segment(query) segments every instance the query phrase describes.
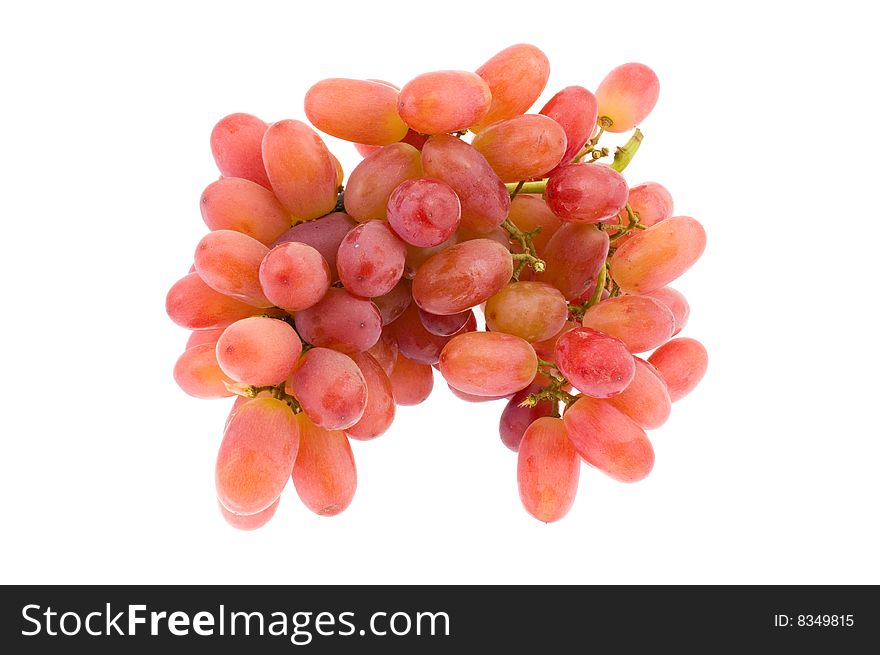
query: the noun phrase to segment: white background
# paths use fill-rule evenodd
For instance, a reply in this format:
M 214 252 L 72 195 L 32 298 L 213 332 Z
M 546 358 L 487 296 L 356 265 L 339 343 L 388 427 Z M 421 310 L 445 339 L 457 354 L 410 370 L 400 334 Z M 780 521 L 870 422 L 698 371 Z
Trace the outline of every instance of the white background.
M 139 583 L 880 583 L 878 377 L 876 301 L 878 263 L 876 34 L 868 3 L 593 3 L 347 2 L 317 3 L 4 3 L 0 16 L 2 82 L 0 162 L 3 305 L 0 337 L 3 531 L 0 582 Z M 677 213 L 692 214 L 706 225 L 709 243 L 703 259 L 675 285 L 692 303 L 692 320 L 683 335 L 702 339 L 711 354 L 710 370 L 700 388 L 676 405 L 670 422 L 652 434 L 658 461 L 647 481 L 625 487 L 584 466 L 577 504 L 562 522 L 544 526 L 522 511 L 516 488 L 516 457 L 501 445 L 497 432 L 498 402 L 472 406 L 452 398 L 438 376 L 435 395 L 421 406 L 401 409 L 391 432 L 370 443 L 354 443 L 360 486 L 351 508 L 331 520 L 309 514 L 288 485 L 274 521 L 256 533 L 240 533 L 226 526 L 214 505 L 213 466 L 229 401 L 196 401 L 177 389 L 170 373 L 188 335 L 164 315 L 164 293 L 190 266 L 194 246 L 205 231 L 198 209 L 199 193 L 217 176 L 207 141 L 214 122 L 231 111 L 246 111 L 270 120 L 302 117 L 302 98 L 309 85 L 327 76 L 378 77 L 401 84 L 421 72 L 445 68 L 474 69 L 503 47 L 523 40 L 540 46 L 550 58 L 553 73 L 538 107 L 558 89 L 574 83 L 594 88 L 609 69 L 626 61 L 644 61 L 661 79 L 660 103 L 642 126 L 646 139 L 627 176 L 631 183 L 657 179 L 673 192 Z M 349 172 L 359 159 L 351 145 L 327 140 Z

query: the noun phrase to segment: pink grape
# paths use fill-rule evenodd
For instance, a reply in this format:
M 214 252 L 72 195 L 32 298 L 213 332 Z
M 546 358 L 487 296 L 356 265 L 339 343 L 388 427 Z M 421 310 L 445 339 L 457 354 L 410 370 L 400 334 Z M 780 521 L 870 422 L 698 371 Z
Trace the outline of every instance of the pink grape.
M 300 445 L 292 471 L 291 478 L 298 495 L 308 509 L 321 516 L 333 516 L 343 511 L 349 506 L 356 490 L 357 482 L 356 466 L 350 444 L 344 432 L 324 429 L 314 424 L 305 413 L 299 413 L 296 418 L 300 432 Z
M 556 344 L 561 336 L 570 330 L 581 327 L 580 323 L 572 320 L 566 320 L 558 332 L 548 339 L 541 341 L 532 342 L 532 345 L 538 357 L 546 361 L 555 362 L 556 358 Z
M 606 127 L 606 131 L 618 133 L 629 131 L 638 125 L 648 116 L 655 105 L 659 96 L 659 81 L 655 73 L 648 67 L 639 63 L 628 63 L 613 69 L 602 81 L 596 91 L 596 96 L 600 117 L 606 117 L 612 121 L 611 125 Z
M 277 246 L 266 254 L 259 268 L 259 281 L 266 296 L 272 304 L 292 313 L 309 307 L 320 301 L 330 287 L 331 279 L 329 265 L 317 250 L 303 243 L 295 242 L 286 242 Z
M 658 301 L 665 305 L 673 314 L 675 327 L 672 336 L 678 334 L 686 325 L 688 321 L 690 310 L 689 304 L 684 296 L 676 290 L 670 287 L 663 287 L 644 295 Z
M 577 452 L 584 460 L 612 478 L 622 482 L 635 482 L 647 477 L 654 465 L 654 450 L 643 429 L 635 422 L 606 401 L 582 395 L 564 414 L 563 420 L 571 442 Z
M 511 182 L 540 178 L 560 164 L 566 151 L 567 141 L 565 132 L 561 126 L 549 117 L 539 114 L 523 114 L 488 126 L 475 137 L 472 143 L 473 147 L 484 156 L 503 182 Z
M 365 352 L 373 356 L 382 367 L 386 374 L 390 377 L 397 359 L 399 351 L 396 341 L 384 329 L 382 335 L 375 345 L 363 352 Z
M 397 236 L 385 221 L 376 220 L 363 223 L 350 231 L 341 241 L 337 255 L 337 268 L 340 279 L 348 290 L 353 294 L 365 297 L 381 296 L 391 291 L 400 280 L 403 274 L 406 251 L 405 244 Z
M 331 287 L 321 301 L 306 309 L 295 313 L 296 330 L 310 344 L 352 353 L 366 350 L 376 343 L 381 333 L 382 323 L 378 309 L 371 301 L 351 295 L 346 290 Z
M 247 235 L 269 246 L 282 234 L 291 227 L 291 215 L 276 198 L 272 191 L 256 183 L 246 179 L 229 177 L 220 179 L 210 184 L 204 191 L 200 200 L 201 214 L 206 225 L 212 230 L 234 230 Z
M 408 127 L 397 113 L 398 93 L 392 86 L 373 81 L 339 78 L 329 78 L 321 81 L 312 86 L 306 94 L 304 104 L 305 113 L 311 123 L 319 130 L 345 140 L 373 145 L 384 145 L 398 142 L 406 135 Z
M 253 515 L 266 509 L 278 499 L 289 477 L 296 458 L 299 444 L 299 431 L 295 415 L 285 403 L 273 398 L 256 398 L 243 405 L 228 424 L 218 453 L 215 476 L 218 499 L 225 508 L 236 514 Z
M 214 328 L 216 329 L 202 330 L 196 330 L 191 333 L 186 343 L 185 350 L 201 344 L 209 343 L 214 345 L 225 328 Z
M 670 194 L 661 184 L 654 182 L 648 182 L 630 188 L 629 192 L 628 201 L 631 210 L 638 215 L 640 224 L 649 227 L 669 218 L 673 215 L 674 202 Z M 610 222 L 626 226 L 629 222 L 628 214 L 624 208 L 620 213 L 617 220 Z M 619 236 L 615 241 L 615 246 L 619 247 L 634 235 L 632 233 Z
M 265 133 L 262 144 L 263 161 L 274 193 L 287 210 L 297 218 L 303 220 L 315 219 L 333 211 L 337 201 L 337 169 L 332 156 L 319 136 L 307 124 L 294 120 L 284 120 L 272 124 Z
M 428 135 L 421 134 L 415 131 L 410 128 L 400 142 L 411 146 L 420 151 L 428 138 Z M 362 157 L 366 157 L 380 149 L 382 146 L 376 146 L 356 143 L 355 148 Z
M 553 415 L 553 402 L 547 399 L 542 400 L 533 406 L 521 406 L 530 394 L 539 392 L 542 386 L 534 383 L 514 394 L 509 400 L 502 412 L 499 422 L 499 431 L 501 439 L 505 446 L 514 452 L 518 451 L 521 442 L 527 428 L 539 418 Z
M 286 380 L 293 370 L 302 351 L 302 345 L 298 335 L 292 327 L 283 321 L 272 318 L 256 316 L 240 320 L 227 327 L 216 344 L 217 361 L 225 374 L 235 381 L 254 386 L 274 386 Z
M 665 423 L 671 413 L 671 402 L 666 383 L 652 365 L 637 357 L 635 357 L 636 372 L 633 380 L 622 393 L 607 400 L 607 402 L 629 417 L 644 429 L 656 429 Z
M 383 326 L 390 324 L 400 316 L 412 302 L 411 287 L 411 283 L 405 279 L 401 279 L 389 292 L 380 296 L 374 297 L 372 299 L 380 314 Z
M 338 280 L 337 265 L 337 253 L 340 244 L 349 231 L 358 224 L 352 218 L 343 212 L 334 212 L 319 219 L 300 223 L 283 233 L 277 240 L 275 246 L 289 242 L 300 242 L 312 247 L 320 253 L 329 266 L 332 281 Z
M 166 311 L 173 322 L 187 329 L 196 330 L 223 328 L 240 319 L 257 314 L 260 310 L 216 291 L 204 283 L 196 272 L 187 275 L 173 284 L 166 297 Z
M 174 367 L 174 379 L 183 391 L 194 397 L 204 399 L 222 398 L 232 396 L 232 392 L 228 391 L 225 384 L 233 382 L 223 372 L 217 362 L 214 343 L 202 343 L 189 348 L 180 355 Z
M 566 426 L 561 418 L 541 417 L 534 421 L 526 430 L 519 447 L 517 474 L 520 498 L 526 510 L 534 517 L 547 523 L 559 520 L 565 516 L 574 502 L 579 480 L 580 460 L 568 437 Z
M 407 244 L 407 252 L 404 276 L 409 279 L 413 278 L 422 264 L 434 255 L 445 250 L 459 242 L 459 232 L 455 232 L 446 240 L 437 246 L 429 247 L 418 247 Z
M 429 178 L 423 178 L 402 182 L 389 197 L 387 208 L 387 218 L 390 225 L 401 239 L 414 246 L 421 247 L 434 247 L 446 241 L 455 231 L 460 223 L 461 213 L 461 205 L 458 197 L 449 185 L 444 182 Z
M 613 277 L 623 292 L 637 294 L 649 293 L 665 286 L 688 270 L 702 256 L 706 243 L 705 230 L 699 222 L 688 216 L 679 216 L 667 219 L 635 235 L 614 252 L 610 262 Z
M 353 360 L 360 370 L 364 378 L 367 389 L 367 403 L 362 417 L 352 426 L 346 430 L 347 435 L 352 438 L 362 440 L 372 439 L 384 433 L 391 425 L 395 416 L 395 405 L 391 381 L 382 366 L 371 354 L 365 352 L 352 355 Z
M 621 340 L 584 327 L 572 329 L 561 336 L 556 345 L 556 363 L 562 373 L 573 386 L 583 393 L 596 398 L 607 398 L 621 393 L 632 381 L 635 375 L 635 365 L 633 357 Z
M 341 430 L 349 428 L 360 420 L 364 413 L 367 403 L 367 386 L 363 375 L 355 362 L 345 354 L 326 348 L 317 347 L 311 349 L 304 354 L 286 385 L 287 392 L 295 396 L 304 411 L 315 424 L 323 428 L 333 430 Z
M 427 399 L 433 388 L 433 368 L 429 365 L 417 363 L 407 358 L 402 354 L 398 354 L 392 372 L 389 377 L 392 385 L 394 399 L 396 404 L 408 406 L 417 405 Z
M 262 139 L 268 127 L 267 123 L 256 117 L 245 113 L 234 113 L 223 118 L 213 128 L 210 139 L 211 151 L 218 167 L 224 177 L 243 178 L 259 184 L 267 189 L 271 188 L 262 160 Z
M 394 322 L 388 325 L 387 331 L 395 340 L 398 345 L 399 352 L 408 358 L 419 363 L 432 365 L 439 361 L 440 353 L 451 337 L 435 335 L 427 330 L 421 321 L 419 308 L 415 304 L 411 304 Z
M 508 250 L 496 242 L 486 239 L 476 239 L 458 244 L 429 258 L 418 271 L 413 281 L 412 292 L 414 301 L 424 310 L 434 314 L 457 314 L 481 303 L 496 293 L 509 281 L 513 271 L 512 259 Z
M 546 340 L 557 334 L 566 322 L 568 314 L 568 305 L 561 292 L 551 285 L 542 282 L 526 281 L 519 281 L 508 284 L 486 301 L 485 314 L 487 327 L 492 331 L 503 332 L 518 336 L 530 342 Z
M 398 113 L 411 128 L 423 134 L 437 134 L 454 132 L 466 129 L 482 120 L 486 115 L 491 105 L 491 92 L 485 81 L 477 74 L 465 71 L 444 70 L 421 74 L 407 83 L 400 91 L 398 106 Z
M 606 233 L 589 224 L 567 223 L 555 232 L 540 254 L 546 265 L 546 270 L 535 275 L 535 279 L 552 285 L 559 289 L 567 300 L 580 296 L 589 283 L 594 281 L 605 262 L 609 249 L 609 238 Z
M 263 292 L 259 277 L 260 264 L 269 251 L 267 247 L 258 241 L 244 234 L 230 230 L 219 230 L 208 233 L 199 243 L 195 252 L 195 270 L 206 284 L 219 292 L 259 308 L 273 307 L 273 302 L 267 299 Z
M 441 351 L 439 363 L 440 371 L 447 383 L 459 390 L 470 394 L 488 396 L 504 396 L 523 389 L 531 383 L 537 371 L 537 358 L 530 344 L 522 338 L 502 333 L 486 332 L 468 332 L 453 337 Z
M 222 505 L 218 498 L 218 504 L 221 514 L 228 524 L 237 529 L 245 531 L 255 530 L 265 525 L 275 515 L 279 502 L 280 496 L 270 506 L 263 510 L 254 514 L 245 515 L 233 513 Z
M 616 216 L 625 205 L 628 197 L 628 187 L 622 175 L 608 166 L 598 163 L 573 163 L 561 167 L 554 172 L 547 181 L 544 198 L 549 208 L 564 221 L 594 223 L 605 221 Z
M 699 341 L 689 338 L 678 338 L 670 341 L 659 348 L 647 359 L 659 373 L 667 385 L 670 397 L 673 402 L 680 400 L 692 391 L 703 378 L 708 366 L 708 356 L 705 348 Z
M 386 209 L 393 191 L 403 182 L 421 177 L 422 169 L 420 154 L 417 149 L 405 143 L 396 143 L 381 148 L 372 153 L 356 166 L 352 171 L 345 189 L 344 200 L 346 212 L 358 221 L 386 218 Z
M 477 233 L 486 233 L 499 226 L 506 219 L 510 206 L 510 198 L 506 187 L 481 153 L 460 139 L 447 135 L 435 135 L 428 140 L 422 149 L 422 164 L 425 176 L 441 180 L 449 185 L 455 192 L 461 202 L 461 225 Z
M 555 215 L 547 206 L 542 197 L 529 194 L 519 194 L 511 201 L 508 219 L 519 229 L 524 232 L 531 232 L 540 228 L 539 232 L 532 237 L 532 241 L 539 254 L 543 252 L 550 239 L 563 224 L 560 218 Z
M 545 115 L 557 122 L 565 131 L 567 146 L 560 165 L 569 164 L 585 145 L 590 138 L 595 127 L 598 116 L 598 105 L 595 96 L 588 90 L 580 86 L 569 86 L 556 93 L 541 110 L 540 114 Z
M 451 336 L 460 331 L 473 316 L 472 310 L 467 310 L 458 314 L 442 315 L 432 314 L 423 310 L 418 307 L 418 314 L 422 325 L 430 334 L 442 337 L 446 337 Z
M 675 325 L 674 316 L 667 306 L 657 300 L 644 296 L 624 295 L 605 300 L 588 309 L 583 316 L 582 325 L 620 339 L 632 353 L 637 353 L 652 350 L 663 344 L 671 338 Z
M 550 71 L 549 61 L 544 53 L 533 45 L 524 43 L 510 46 L 495 55 L 475 71 L 487 84 L 491 93 L 491 103 L 487 114 L 475 125 L 470 126 L 474 132 L 479 132 L 487 126 L 497 121 L 508 119 L 528 111 L 544 89 L 548 80 Z

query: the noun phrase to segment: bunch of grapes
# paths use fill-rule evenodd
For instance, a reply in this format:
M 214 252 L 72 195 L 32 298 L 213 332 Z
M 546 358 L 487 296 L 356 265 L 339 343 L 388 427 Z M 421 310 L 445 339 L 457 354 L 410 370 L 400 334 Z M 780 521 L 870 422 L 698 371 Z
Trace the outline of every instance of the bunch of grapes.
M 639 126 L 656 104 L 660 86 L 652 69 L 633 62 L 612 70 L 593 92 L 577 85 L 561 89 L 536 113 L 528 113 L 549 80 L 549 62 L 537 47 L 520 43 L 500 52 L 475 71 L 445 70 L 421 74 L 400 88 L 381 80 L 325 79 L 307 90 L 304 114 L 317 130 L 354 143 L 363 159 L 345 180 L 342 167 L 313 127 L 294 119 L 268 124 L 250 114 L 227 115 L 213 129 L 210 146 L 222 176 L 201 194 L 201 214 L 210 231 L 197 245 L 192 271 L 174 284 L 166 297 L 170 319 L 193 332 L 173 371 L 177 383 L 193 397 L 235 397 L 216 460 L 216 489 L 221 513 L 235 527 L 252 530 L 271 519 L 289 477 L 307 508 L 326 516 L 348 507 L 357 483 L 350 439 L 370 440 L 389 430 L 397 406 L 421 404 L 433 390 L 436 367 L 452 393 L 467 402 L 507 399 L 499 422 L 502 443 L 518 453 L 518 491 L 528 513 L 545 522 L 561 519 L 574 501 L 582 460 L 618 481 L 636 482 L 651 472 L 655 455 L 645 431 L 665 423 L 672 403 L 691 391 L 706 371 L 707 354 L 696 339 L 674 338 L 687 322 L 690 307 L 682 294 L 667 285 L 688 270 L 705 250 L 704 228 L 690 216 L 674 216 L 670 192 L 654 181 L 630 187 L 621 174 L 643 141 Z M 599 144 L 604 134 L 634 132 L 614 153 Z

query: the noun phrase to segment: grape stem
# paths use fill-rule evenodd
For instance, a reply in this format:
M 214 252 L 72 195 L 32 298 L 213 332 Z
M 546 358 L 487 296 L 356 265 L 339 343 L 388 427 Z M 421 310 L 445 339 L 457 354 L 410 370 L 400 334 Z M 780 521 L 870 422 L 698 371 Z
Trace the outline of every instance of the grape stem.
M 540 232 L 540 227 L 528 232 L 523 232 L 508 218 L 500 225 L 508 234 L 511 240 L 517 242 L 523 251 L 523 253 L 512 253 L 512 257 L 514 264 L 514 271 L 512 277 L 517 282 L 520 275 L 526 266 L 529 266 L 538 273 L 546 269 L 546 263 L 538 257 L 532 238 Z
M 510 193 L 510 199 L 513 200 L 518 194 L 522 189 L 525 184 L 525 181 L 519 181 Z
M 520 188 L 516 193 L 535 194 L 543 194 L 546 187 L 547 179 L 537 181 L 525 182 L 521 181 L 516 183 L 508 183 L 505 185 L 511 194 L 515 189 Z
M 602 293 L 606 284 L 608 273 L 608 264 L 606 262 L 599 271 L 592 296 L 587 301 L 580 305 L 574 304 L 568 304 L 569 311 L 577 320 L 581 320 L 588 309 L 600 302 Z
M 599 130 L 595 137 L 589 140 L 578 154 L 574 157 L 573 162 L 580 162 L 588 153 L 592 157 L 591 161 L 595 161 L 600 158 L 609 154 L 608 150 L 605 147 L 595 152 L 595 148 L 607 127 L 610 127 L 611 121 L 607 117 L 603 117 L 597 121 Z M 597 157 L 596 152 L 600 153 Z
M 285 402 L 295 414 L 299 413 L 303 410 L 296 398 L 285 391 L 285 385 L 283 382 L 277 385 L 256 386 L 237 383 L 233 384 L 225 383 L 226 389 L 237 395 L 249 398 L 256 398 L 262 393 L 271 393 L 272 397 Z
M 624 146 L 616 148 L 614 159 L 610 167 L 621 174 L 632 160 L 638 150 L 643 139 L 643 134 L 637 127 L 633 134 Z

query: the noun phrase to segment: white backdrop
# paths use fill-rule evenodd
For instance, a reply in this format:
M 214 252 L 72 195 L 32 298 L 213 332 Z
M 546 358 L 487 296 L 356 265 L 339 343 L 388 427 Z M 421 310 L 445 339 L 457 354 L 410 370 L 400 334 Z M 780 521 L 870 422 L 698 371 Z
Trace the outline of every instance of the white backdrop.
M 878 262 L 876 38 L 866 3 L 735 3 L 486 3 L 450 1 L 441 3 L 339 2 L 160 3 L 7 3 L 0 9 L 2 236 L 2 476 L 4 512 L 0 582 L 135 583 L 879 583 L 877 373 L 875 293 Z M 538 107 L 558 89 L 574 83 L 594 88 L 609 69 L 626 61 L 652 65 L 661 80 L 660 102 L 642 127 L 646 140 L 626 175 L 631 184 L 656 179 L 672 191 L 677 211 L 701 219 L 709 235 L 704 259 L 674 285 L 691 301 L 692 318 L 684 333 L 706 343 L 711 367 L 700 388 L 676 405 L 669 423 L 652 434 L 658 461 L 647 481 L 625 487 L 584 466 L 576 506 L 562 522 L 547 526 L 526 515 L 517 497 L 515 456 L 501 445 L 496 428 L 503 403 L 468 404 L 451 397 L 438 375 L 433 398 L 416 408 L 402 408 L 391 431 L 373 442 L 354 444 L 360 487 L 349 510 L 330 520 L 309 514 L 288 485 L 274 521 L 255 534 L 227 527 L 214 504 L 213 465 L 229 401 L 196 401 L 177 389 L 170 373 L 188 335 L 164 315 L 165 292 L 190 266 L 195 245 L 206 229 L 197 210 L 201 190 L 217 176 L 207 141 L 215 120 L 237 110 L 272 120 L 303 117 L 302 98 L 309 85 L 328 76 L 377 77 L 401 84 L 421 72 L 445 68 L 474 69 L 500 49 L 523 40 L 541 47 L 551 59 L 551 79 Z M 351 145 L 327 140 L 349 173 L 359 159 Z

